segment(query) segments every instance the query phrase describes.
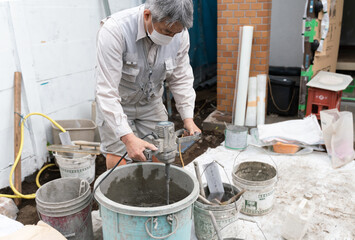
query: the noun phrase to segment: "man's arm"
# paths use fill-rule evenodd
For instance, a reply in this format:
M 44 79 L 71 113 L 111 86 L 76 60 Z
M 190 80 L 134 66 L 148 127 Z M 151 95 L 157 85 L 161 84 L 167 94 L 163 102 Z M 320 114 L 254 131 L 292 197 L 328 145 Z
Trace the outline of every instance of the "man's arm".
M 152 150 L 156 150 L 155 146 L 147 142 L 140 139 L 134 135 L 128 123 L 127 116 L 124 112 L 121 103 L 121 99 L 118 88 L 122 74 L 122 55 L 124 47 L 124 40 L 122 34 L 117 30 L 118 26 L 112 26 L 113 22 L 106 22 L 104 26 L 99 31 L 97 43 L 97 70 L 96 100 L 104 116 L 104 118 L 108 125 L 113 131 L 117 137 L 117 141 L 122 140 L 125 145 L 129 157 L 137 160 L 146 161 L 143 152 L 147 148 Z M 111 31 L 110 28 L 116 28 L 116 31 Z
M 98 34 L 97 44 L 97 48 L 96 89 L 96 100 L 103 114 L 103 116 L 108 125 L 116 134 L 118 138 L 117 141 L 121 137 L 132 132 L 127 120 L 127 116 L 125 115 L 121 105 L 121 98 L 119 94 L 118 88 L 122 74 L 122 55 L 124 47 L 124 40 L 119 31 L 114 31 L 110 30 L 110 22 L 106 22 L 105 24 L 100 30 Z
M 192 135 L 196 132 L 202 132 L 196 125 L 193 120 L 196 94 L 193 88 L 194 77 L 188 53 L 190 45 L 189 40 L 189 35 L 187 30 L 184 30 L 181 37 L 181 46 L 178 53 L 176 60 L 176 64 L 177 66 L 174 70 L 171 76 L 167 81 L 169 82 L 169 87 L 174 97 L 176 103 L 176 107 L 181 116 L 184 123 L 184 127 L 189 131 L 190 135 Z

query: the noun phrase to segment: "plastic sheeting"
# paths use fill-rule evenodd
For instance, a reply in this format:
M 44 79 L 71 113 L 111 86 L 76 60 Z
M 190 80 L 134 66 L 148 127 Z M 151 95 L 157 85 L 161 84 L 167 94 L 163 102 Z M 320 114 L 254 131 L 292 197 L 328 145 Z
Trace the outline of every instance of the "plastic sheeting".
M 202 82 L 207 80 L 215 75 L 216 75 L 217 51 L 217 1 L 213 0 L 193 0 L 194 8 L 194 18 L 193 27 L 189 30 L 190 38 L 190 49 L 189 53 L 191 66 L 192 66 L 194 70 L 195 78 L 194 86 L 198 85 Z
M 265 143 L 271 143 L 279 141 L 286 143 L 299 143 L 307 145 L 315 145 L 324 143 L 323 139 L 323 135 L 315 115 L 311 115 L 303 119 L 286 121 L 281 122 L 272 124 L 258 125 L 259 139 Z

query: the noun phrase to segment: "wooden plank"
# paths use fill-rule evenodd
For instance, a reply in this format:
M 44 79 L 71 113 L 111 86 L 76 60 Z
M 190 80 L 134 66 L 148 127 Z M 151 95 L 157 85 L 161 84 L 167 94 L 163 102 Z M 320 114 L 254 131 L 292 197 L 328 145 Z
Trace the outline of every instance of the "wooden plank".
M 21 83 L 21 73 L 19 72 L 15 72 L 14 77 L 14 159 L 16 159 L 20 147 L 21 135 L 21 129 L 19 124 L 21 120 Z M 22 192 L 21 170 L 21 158 L 15 169 L 14 180 L 14 184 L 16 189 L 20 192 Z M 21 204 L 21 199 L 15 199 L 16 206 L 17 205 Z
M 99 155 L 101 154 L 100 150 L 95 148 L 91 148 L 85 147 L 85 148 L 80 145 L 80 146 L 62 145 L 49 145 L 51 146 L 47 146 L 48 151 L 59 152 L 71 153 L 90 154 Z

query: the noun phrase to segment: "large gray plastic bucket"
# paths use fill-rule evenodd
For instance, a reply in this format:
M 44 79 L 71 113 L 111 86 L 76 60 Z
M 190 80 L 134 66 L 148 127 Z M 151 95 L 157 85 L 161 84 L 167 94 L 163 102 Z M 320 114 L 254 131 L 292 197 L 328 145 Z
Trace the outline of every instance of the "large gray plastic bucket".
M 93 235 L 91 213 L 91 206 L 92 198 L 90 186 L 88 181 L 77 178 L 62 178 L 60 179 L 54 180 L 45 184 L 38 189 L 36 193 L 36 201 L 37 209 L 40 219 L 59 231 L 61 233 L 69 240 L 93 240 Z
M 232 173 L 233 181 L 234 185 L 240 189 L 245 189 L 246 191 L 242 196 L 242 205 L 241 212 L 248 215 L 263 215 L 271 212 L 273 206 L 274 198 L 274 189 L 277 182 L 277 170 L 275 164 L 275 167 L 269 164 L 255 160 L 248 160 L 248 161 L 240 163 L 234 168 Z
M 196 235 L 199 240 L 213 240 L 218 239 L 210 216 L 208 211 L 211 211 L 215 218 L 219 229 L 223 229 L 228 225 L 232 223 L 237 221 L 237 215 L 240 209 L 241 203 L 241 197 L 236 202 L 226 205 L 208 205 L 201 202 L 197 200 L 194 206 L 194 217 L 195 231 Z M 230 193 L 230 197 L 236 195 L 239 191 L 236 187 L 226 183 L 223 184 L 225 191 Z M 205 191 L 208 196 L 208 189 L 206 186 Z
M 114 170 L 101 184 L 95 192 L 95 198 L 99 203 L 102 220 L 103 236 L 104 240 L 141 240 L 164 239 L 175 240 L 190 239 L 191 235 L 192 221 L 193 216 L 192 207 L 198 196 L 199 190 L 198 183 L 195 177 L 190 173 L 181 168 L 175 166 L 171 166 L 170 173 L 171 180 L 170 185 L 170 199 L 177 202 L 165 205 L 166 198 L 165 173 L 165 165 L 160 163 L 138 163 L 121 166 Z M 158 196 L 162 196 L 163 204 L 149 207 L 144 205 L 140 206 L 136 204 L 148 202 Z M 106 176 L 108 172 L 104 172 L 95 182 L 95 187 Z M 177 190 L 181 190 L 184 194 L 177 194 Z

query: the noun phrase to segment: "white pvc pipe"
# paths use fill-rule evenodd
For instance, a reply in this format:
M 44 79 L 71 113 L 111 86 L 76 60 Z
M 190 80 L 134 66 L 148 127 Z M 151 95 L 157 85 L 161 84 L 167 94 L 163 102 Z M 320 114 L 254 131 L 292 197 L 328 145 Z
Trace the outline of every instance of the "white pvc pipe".
M 257 78 L 255 77 L 250 77 L 249 80 L 248 97 L 247 110 L 245 124 L 247 126 L 253 127 L 251 126 L 256 126 L 257 106 Z
M 267 75 L 265 74 L 260 74 L 262 75 L 257 75 L 257 125 L 261 125 L 265 123 L 265 113 L 266 91 Z
M 250 66 L 251 52 L 252 48 L 253 30 L 253 26 L 244 26 L 241 31 L 240 42 L 241 40 L 239 55 L 239 64 L 237 74 L 238 85 L 236 102 L 236 106 L 234 114 L 234 125 L 244 126 L 247 95 Z

